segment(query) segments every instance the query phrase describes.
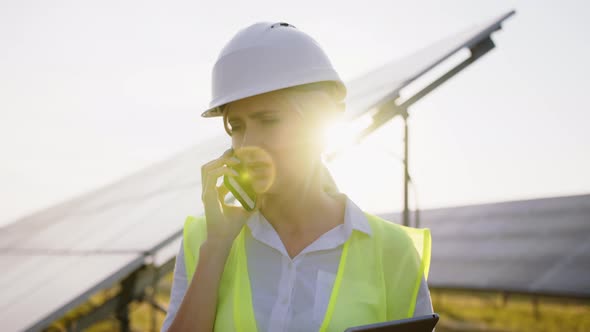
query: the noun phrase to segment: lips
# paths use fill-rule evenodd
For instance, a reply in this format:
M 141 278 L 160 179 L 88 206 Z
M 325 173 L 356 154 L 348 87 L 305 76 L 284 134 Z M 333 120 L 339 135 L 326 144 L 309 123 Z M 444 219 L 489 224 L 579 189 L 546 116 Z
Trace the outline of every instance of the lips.
M 275 169 L 271 159 L 269 158 L 261 159 L 263 158 L 253 158 L 249 160 L 245 160 L 243 165 L 247 174 L 249 174 L 253 188 L 257 193 L 262 193 L 267 192 L 271 186 L 274 182 L 275 176 Z
M 270 165 L 266 163 L 262 162 L 254 162 L 250 163 L 247 163 L 246 166 L 247 172 L 250 173 L 253 178 L 253 179 L 257 179 L 259 180 L 265 178 L 270 174 L 269 169 L 270 171 Z
M 260 171 L 266 170 L 270 165 L 264 162 L 250 162 L 252 163 L 247 163 L 246 166 L 248 170 L 255 171 L 255 172 Z

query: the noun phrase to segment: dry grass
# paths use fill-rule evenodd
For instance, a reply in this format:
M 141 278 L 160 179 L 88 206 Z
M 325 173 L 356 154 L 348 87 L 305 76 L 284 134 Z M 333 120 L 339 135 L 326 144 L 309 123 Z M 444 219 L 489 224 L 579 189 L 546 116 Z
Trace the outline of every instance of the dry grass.
M 468 292 L 431 290 L 434 310 L 441 315 L 441 319 L 437 327 L 437 332 L 474 331 L 573 331 L 590 331 L 590 303 L 572 300 L 539 298 L 535 306 L 531 297 L 511 296 L 505 302 L 501 294 L 495 293 L 472 293 Z M 130 307 L 130 318 L 132 331 L 159 331 L 165 317 L 163 313 L 153 309 L 146 303 L 133 302 Z M 171 273 L 160 282 L 156 300 L 162 306 L 167 307 L 169 299 L 171 280 Z M 112 318 L 96 324 L 86 331 L 92 332 L 119 331 L 118 321 Z M 84 305 L 71 312 L 63 319 L 54 324 L 54 331 L 64 330 L 65 322 L 88 309 L 89 305 Z M 96 304 L 100 303 L 116 292 L 116 288 L 93 296 L 89 302 Z
M 558 331 L 590 331 L 590 302 L 562 299 L 538 298 L 535 305 L 534 298 L 527 296 L 511 296 L 505 301 L 500 293 L 476 293 L 453 291 L 441 291 L 433 290 L 431 294 L 435 311 L 441 315 L 440 327 L 437 331 Z

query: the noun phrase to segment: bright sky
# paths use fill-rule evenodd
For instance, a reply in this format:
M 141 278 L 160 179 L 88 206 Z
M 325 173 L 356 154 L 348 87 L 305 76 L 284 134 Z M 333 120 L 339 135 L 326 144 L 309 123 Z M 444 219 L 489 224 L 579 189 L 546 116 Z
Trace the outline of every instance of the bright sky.
M 215 1 L 206 6 L 197 1 L 38 1 L 0 1 L 0 203 L 0 226 L 19 217 L 109 183 L 192 146 L 201 139 L 223 132 L 219 122 L 199 118 L 200 112 L 208 104 L 211 68 L 220 50 L 236 31 L 257 21 L 286 21 L 313 36 L 325 49 L 343 79 L 348 80 L 386 62 L 405 55 L 474 24 L 484 22 L 514 8 L 518 11 L 493 38 L 498 47 L 413 107 L 410 119 L 410 170 L 417 188 L 420 208 L 444 206 L 590 192 L 590 116 L 586 89 L 590 86 L 589 7 L 586 1 L 310 1 Z M 373 211 L 400 210 L 402 206 L 402 164 L 390 155 L 402 155 L 402 130 L 398 119 L 382 129 L 361 147 L 349 152 L 349 161 L 355 160 L 354 167 L 333 164 L 335 176 L 342 189 L 363 208 Z

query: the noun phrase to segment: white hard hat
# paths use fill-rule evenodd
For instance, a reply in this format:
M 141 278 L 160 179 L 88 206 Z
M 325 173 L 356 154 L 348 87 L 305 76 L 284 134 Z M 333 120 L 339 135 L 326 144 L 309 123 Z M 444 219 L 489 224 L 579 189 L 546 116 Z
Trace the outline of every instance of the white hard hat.
M 244 98 L 276 90 L 304 84 L 327 81 L 334 84 L 333 94 L 336 100 L 341 101 L 346 97 L 346 87 L 333 67 L 329 59 L 315 40 L 288 23 L 281 23 L 259 22 L 241 30 L 230 40 L 222 50 L 213 68 L 212 75 L 212 97 L 207 110 L 201 114 L 205 117 L 222 116 L 221 105 Z

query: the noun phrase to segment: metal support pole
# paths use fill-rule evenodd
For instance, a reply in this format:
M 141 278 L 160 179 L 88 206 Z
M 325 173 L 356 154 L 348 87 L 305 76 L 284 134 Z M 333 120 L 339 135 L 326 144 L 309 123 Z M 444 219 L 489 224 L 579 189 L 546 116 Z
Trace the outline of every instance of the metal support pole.
M 151 309 L 151 331 L 156 332 L 158 331 L 157 322 L 156 314 L 157 316 L 156 298 L 158 286 L 158 272 L 156 267 L 152 264 L 148 265 L 153 274 L 152 276 L 151 291 L 148 302 L 152 304 Z M 153 262 L 155 257 L 150 256 L 150 261 Z
M 404 168 L 404 196 L 403 219 L 403 226 L 410 226 L 409 217 L 409 208 L 408 204 L 409 198 L 408 194 L 409 178 L 409 167 L 408 150 L 409 152 L 408 143 L 408 116 L 409 116 L 407 112 L 403 112 L 404 130 L 404 162 L 403 160 Z
M 119 321 L 120 331 L 125 332 L 129 332 L 130 330 L 129 310 L 128 306 L 123 306 L 117 309 L 116 316 L 117 320 Z
M 122 287 L 120 300 L 115 311 L 115 316 L 119 322 L 120 330 L 122 332 L 127 332 L 131 331 L 130 327 L 129 310 L 129 305 L 133 299 L 133 293 L 137 277 L 137 273 L 133 273 L 121 282 L 121 287 Z

